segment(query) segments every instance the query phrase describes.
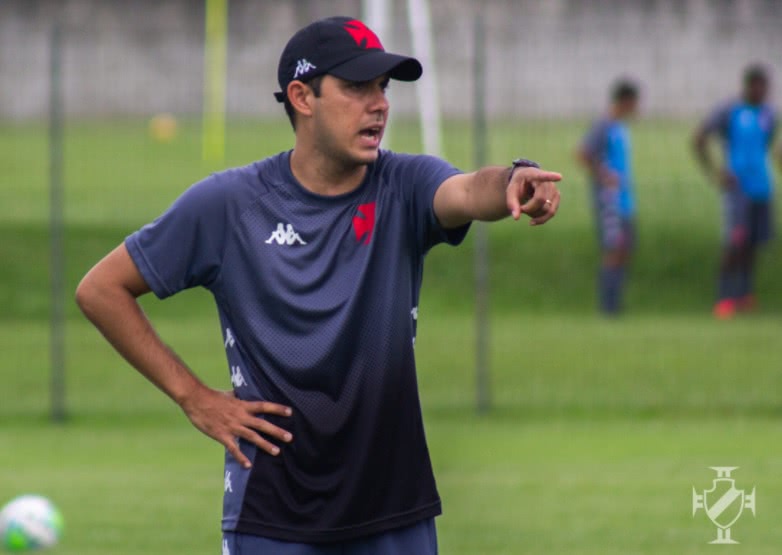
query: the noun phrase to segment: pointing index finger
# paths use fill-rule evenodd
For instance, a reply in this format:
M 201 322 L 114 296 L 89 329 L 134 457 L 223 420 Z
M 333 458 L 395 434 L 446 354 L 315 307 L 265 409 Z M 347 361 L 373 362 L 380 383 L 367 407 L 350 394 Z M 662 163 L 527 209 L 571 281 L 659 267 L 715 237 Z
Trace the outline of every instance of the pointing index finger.
M 544 182 L 558 182 L 562 180 L 562 176 L 560 173 L 537 169 L 535 168 L 528 168 L 523 173 L 519 172 L 520 176 L 527 181 Z

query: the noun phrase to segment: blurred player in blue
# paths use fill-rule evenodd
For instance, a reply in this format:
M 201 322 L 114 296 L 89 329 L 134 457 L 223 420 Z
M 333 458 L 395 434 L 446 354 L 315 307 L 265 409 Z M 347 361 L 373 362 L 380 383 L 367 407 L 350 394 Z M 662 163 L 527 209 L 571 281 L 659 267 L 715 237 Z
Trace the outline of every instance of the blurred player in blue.
M 608 315 L 616 315 L 621 311 L 623 291 L 628 265 L 635 243 L 635 204 L 631 163 L 631 151 L 630 134 L 625 122 L 637 112 L 639 96 L 638 85 L 628 80 L 620 80 L 612 88 L 610 106 L 607 113 L 593 124 L 582 142 L 579 152 L 579 159 L 589 172 L 593 189 L 594 206 L 602 255 L 601 265 L 598 278 L 598 296 L 601 310 Z
M 718 318 L 725 319 L 733 317 L 736 312 L 754 309 L 753 278 L 757 248 L 771 239 L 773 230 L 772 213 L 772 199 L 773 187 L 769 156 L 776 128 L 776 114 L 766 102 L 769 90 L 769 76 L 763 66 L 753 65 L 744 71 L 742 96 L 717 107 L 697 130 L 694 143 L 697 158 L 706 173 L 722 189 L 724 219 L 723 246 L 718 285 L 718 297 L 712 313 Z M 708 138 L 715 135 L 720 138 L 724 147 L 723 163 L 721 168 L 713 162 L 708 150 Z
M 466 174 L 436 157 L 395 153 L 379 148 L 391 108 L 385 93 L 389 80 L 415 81 L 423 71 L 417 59 L 385 52 L 379 38 L 358 19 L 335 17 L 314 22 L 292 36 L 279 59 L 277 100 L 282 103 L 294 129 L 294 148 L 242 167 L 213 174 L 185 191 L 162 216 L 131 235 L 86 275 L 77 289 L 78 305 L 111 343 L 134 367 L 177 402 L 194 426 L 225 447 L 222 555 L 437 555 L 434 518 L 442 512 L 425 438 L 417 386 L 414 348 L 424 257 L 436 244 L 459 244 L 473 221 L 529 216 L 531 225 L 542 225 L 555 215 L 561 198 L 554 182 L 561 178 L 524 159 Z M 218 309 L 233 390 L 229 394 L 208 387 L 160 338 L 136 300 L 150 291 L 162 299 L 194 286 L 211 291 Z

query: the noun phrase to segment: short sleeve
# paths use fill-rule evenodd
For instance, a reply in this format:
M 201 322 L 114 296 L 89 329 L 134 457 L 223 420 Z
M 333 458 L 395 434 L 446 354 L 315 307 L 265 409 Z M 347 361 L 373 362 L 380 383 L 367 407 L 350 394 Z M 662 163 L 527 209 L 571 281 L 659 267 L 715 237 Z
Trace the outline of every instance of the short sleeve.
M 702 127 L 705 132 L 717 134 L 723 139 L 727 138 L 730 119 L 731 103 L 726 103 L 715 108 L 704 121 Z
M 184 289 L 200 286 L 208 288 L 219 276 L 227 225 L 225 188 L 216 174 L 194 185 L 178 198 L 169 209 L 154 221 L 126 238 L 125 244 L 131 257 L 150 288 L 161 299 L 172 295 Z
M 603 121 L 596 121 L 591 127 L 584 137 L 581 144 L 582 151 L 586 153 L 591 159 L 599 160 L 603 158 L 607 147 L 608 133 L 609 126 Z
M 401 189 L 410 214 L 410 224 L 413 229 L 420 252 L 425 253 L 434 246 L 440 243 L 457 245 L 463 241 L 469 229 L 469 224 L 451 229 L 443 228 L 436 216 L 434 209 L 434 199 L 436 191 L 447 179 L 462 172 L 447 162 L 433 156 L 423 155 L 394 154 L 395 163 L 392 178 Z

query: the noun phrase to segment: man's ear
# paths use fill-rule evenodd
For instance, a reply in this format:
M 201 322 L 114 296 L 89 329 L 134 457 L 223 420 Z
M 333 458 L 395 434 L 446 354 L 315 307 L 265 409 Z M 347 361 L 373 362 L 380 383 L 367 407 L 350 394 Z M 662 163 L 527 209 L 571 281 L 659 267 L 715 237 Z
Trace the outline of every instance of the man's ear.
M 299 80 L 294 80 L 289 83 L 287 87 L 287 96 L 295 111 L 303 116 L 308 117 L 312 115 L 312 104 L 315 97 L 311 88 Z

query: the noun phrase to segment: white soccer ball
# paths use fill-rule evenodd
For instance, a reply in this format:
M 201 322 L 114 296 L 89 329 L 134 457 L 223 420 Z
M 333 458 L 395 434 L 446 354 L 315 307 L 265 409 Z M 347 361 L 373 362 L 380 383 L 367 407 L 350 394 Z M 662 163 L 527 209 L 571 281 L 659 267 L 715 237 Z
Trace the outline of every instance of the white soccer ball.
M 11 552 L 21 552 L 55 546 L 61 536 L 63 529 L 63 519 L 61 514 L 51 501 L 44 497 L 36 495 L 23 495 L 12 500 L 0 510 L 0 546 Z

